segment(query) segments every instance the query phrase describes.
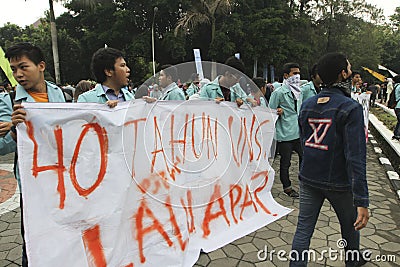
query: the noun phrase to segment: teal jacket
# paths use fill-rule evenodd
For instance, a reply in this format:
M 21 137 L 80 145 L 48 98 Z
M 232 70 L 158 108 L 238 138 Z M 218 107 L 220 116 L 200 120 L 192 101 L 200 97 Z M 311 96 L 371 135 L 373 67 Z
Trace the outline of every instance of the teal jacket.
M 65 98 L 63 93 L 61 89 L 54 84 L 50 83 L 46 81 L 47 87 L 48 101 L 57 103 L 65 102 Z M 17 145 L 11 136 L 10 131 L 7 135 L 0 139 L 0 155 L 4 155 L 9 153 L 16 152 Z M 11 99 L 8 94 L 0 99 L 0 110 L 3 110 L 1 118 L 0 116 L 0 121 L 4 121 L 4 119 L 8 119 L 11 120 L 12 106 Z M 17 85 L 14 103 L 21 102 L 36 102 L 26 91 L 21 85 Z M 20 179 L 18 169 L 16 166 L 16 177 L 20 187 Z M 6 110 L 6 112 L 3 111 Z
M 177 84 L 173 82 L 162 90 L 162 94 L 159 100 L 186 100 L 183 90 L 176 85 Z
M 300 99 L 301 103 L 302 103 L 309 98 L 313 96 L 317 95 L 317 92 L 314 85 L 312 81 L 309 82 L 301 86 L 301 92 Z
M 191 84 L 186 91 L 188 96 L 190 97 L 191 96 L 194 94 L 199 92 L 200 90 L 200 88 L 194 84 L 192 82 Z
M 269 107 L 272 109 L 283 108 L 283 114 L 279 116 L 279 117 L 276 123 L 276 141 L 289 141 L 297 139 L 300 137 L 299 132 L 298 117 L 298 113 L 300 109 L 300 101 L 297 101 L 297 111 L 295 105 L 295 100 L 292 94 L 290 89 L 286 85 L 282 85 L 281 87 L 273 91 L 269 103 Z
M 400 108 L 400 83 L 396 84 L 395 83 L 393 91 L 395 92 L 396 103 L 397 103 L 395 107 L 395 109 L 396 109 Z
M 267 102 L 265 98 L 266 97 L 260 97 L 260 106 L 263 107 L 267 107 Z M 251 94 L 250 94 L 246 97 L 254 99 L 254 96 Z
M 208 100 L 213 100 L 218 97 L 223 98 L 224 98 L 222 91 L 219 84 L 219 78 L 222 76 L 218 76 L 214 81 L 203 86 L 201 90 L 200 97 L 200 98 Z M 246 101 L 247 96 L 245 92 L 243 90 L 238 83 L 233 86 L 230 89 L 231 102 L 235 102 L 238 97 L 244 101 Z
M 11 102 L 9 94 L 5 92 L 6 93 L 0 93 L 0 107 L 1 105 L 0 114 L 0 121 L 3 122 L 11 122 L 11 115 L 12 111 Z
M 0 96 L 0 121 L 3 122 L 11 122 L 12 106 L 11 99 L 8 93 L 1 93 Z M 0 155 L 4 155 L 15 151 L 16 149 L 16 143 L 12 138 L 9 132 L 4 137 L 0 138 Z
M 80 95 L 78 98 L 77 102 L 96 103 L 105 103 L 109 100 L 106 94 L 103 89 L 102 85 L 100 84 L 96 84 L 95 88 Z M 126 102 L 127 101 L 134 99 L 134 95 L 127 90 L 128 89 L 121 88 L 121 91 L 123 94 Z

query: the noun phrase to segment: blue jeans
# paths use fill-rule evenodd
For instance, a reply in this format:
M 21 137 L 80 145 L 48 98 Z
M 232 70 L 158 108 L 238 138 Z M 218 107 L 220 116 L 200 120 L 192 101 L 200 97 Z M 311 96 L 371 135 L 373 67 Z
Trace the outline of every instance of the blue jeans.
M 297 251 L 300 256 L 298 260 L 294 261 L 291 261 L 290 266 L 307 266 L 307 253 L 304 253 L 305 257 L 301 257 L 303 251 L 308 250 L 310 245 L 310 241 L 322 206 L 325 199 L 328 199 L 335 211 L 340 223 L 342 238 L 348 242 L 345 250 L 359 251 L 359 231 L 356 231 L 353 225 L 357 217 L 357 208 L 353 206 L 353 197 L 351 191 L 336 191 L 321 189 L 307 185 L 300 181 L 300 199 L 298 221 L 297 227 L 292 246 L 292 251 Z M 355 261 L 346 261 L 346 266 L 353 266 L 357 260 Z M 339 250 L 338 246 L 331 249 Z
M 395 112 L 397 119 L 397 123 L 394 130 L 394 136 L 398 138 L 400 137 L 400 108 L 395 108 Z

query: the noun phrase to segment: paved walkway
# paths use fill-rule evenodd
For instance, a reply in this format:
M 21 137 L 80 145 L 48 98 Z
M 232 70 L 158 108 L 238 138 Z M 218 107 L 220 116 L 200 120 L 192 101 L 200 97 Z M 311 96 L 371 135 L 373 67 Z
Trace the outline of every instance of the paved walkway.
M 281 192 L 281 186 L 279 180 L 278 158 L 273 165 L 277 175 L 272 191 L 276 201 L 285 206 L 295 210 L 290 214 L 273 223 L 229 244 L 222 248 L 207 254 L 201 254 L 199 259 L 195 266 L 208 266 L 225 267 L 238 266 L 242 267 L 249 266 L 288 266 L 288 262 L 278 258 L 277 254 L 272 254 L 271 260 L 268 253 L 265 260 L 259 259 L 258 255 L 265 258 L 265 253 L 258 251 L 267 249 L 269 254 L 273 248 L 277 251 L 282 250 L 289 253 L 297 221 L 299 200 L 293 200 Z M 389 259 L 393 262 L 370 262 L 364 266 L 400 266 L 400 206 L 397 196 L 391 187 L 384 168 L 380 163 L 372 146 L 368 143 L 368 153 L 367 172 L 370 195 L 370 220 L 368 226 L 361 231 L 361 247 L 372 251 L 372 259 L 379 257 Z M 18 207 L 18 197 L 13 194 L 17 188 L 15 181 L 12 177 L 12 166 L 13 160 L 12 156 L 0 157 L 0 266 L 20 266 L 21 258 L 20 211 Z M 317 252 L 317 261 L 310 263 L 309 266 L 344 266 L 343 261 L 324 258 L 320 259 L 322 251 L 330 249 L 338 249 L 337 242 L 340 238 L 340 228 L 335 214 L 328 202 L 325 202 L 316 227 L 310 248 Z M 294 161 L 290 170 L 291 176 L 294 186 L 298 189 L 297 176 L 297 157 L 293 155 Z

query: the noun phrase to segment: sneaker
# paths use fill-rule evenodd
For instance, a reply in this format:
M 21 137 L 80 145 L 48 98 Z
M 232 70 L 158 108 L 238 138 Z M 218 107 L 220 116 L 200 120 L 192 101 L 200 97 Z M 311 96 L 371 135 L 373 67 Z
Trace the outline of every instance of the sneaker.
M 396 140 L 399 141 L 400 139 L 400 137 L 399 136 L 395 136 L 395 134 L 392 138 L 392 140 Z
M 293 189 L 289 190 L 291 191 L 284 191 L 284 193 L 286 193 L 289 197 L 294 198 L 299 198 L 299 194 Z

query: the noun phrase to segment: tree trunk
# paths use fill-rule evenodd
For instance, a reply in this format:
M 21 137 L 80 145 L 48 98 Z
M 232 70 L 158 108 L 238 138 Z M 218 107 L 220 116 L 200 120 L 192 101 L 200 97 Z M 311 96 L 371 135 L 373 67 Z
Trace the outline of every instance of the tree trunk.
M 60 75 L 59 58 L 58 49 L 57 30 L 55 20 L 53 4 L 53 0 L 49 0 L 50 12 L 50 27 L 52 44 L 52 48 L 54 65 L 56 84 L 61 84 Z

